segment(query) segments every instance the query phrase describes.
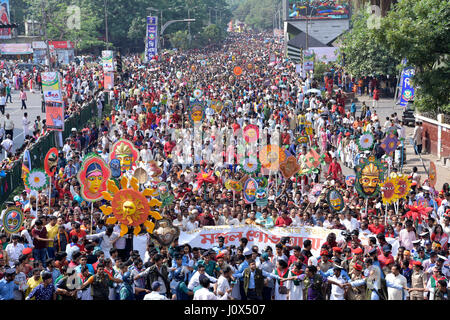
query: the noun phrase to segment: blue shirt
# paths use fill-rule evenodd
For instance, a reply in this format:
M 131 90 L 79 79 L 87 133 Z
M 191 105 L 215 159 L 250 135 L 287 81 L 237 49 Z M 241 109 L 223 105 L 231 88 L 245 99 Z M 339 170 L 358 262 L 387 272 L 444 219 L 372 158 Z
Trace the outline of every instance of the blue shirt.
M 18 290 L 19 288 L 19 286 L 12 281 L 8 283 L 4 277 L 1 281 L 0 279 L 0 300 L 13 300 L 14 298 L 14 290 Z
M 243 280 L 243 276 L 242 275 L 244 270 L 249 267 L 247 260 L 246 260 L 240 264 L 236 273 L 232 275 L 234 276 L 232 277 L 238 277 L 242 280 Z
M 324 273 L 323 271 L 319 270 L 319 271 L 322 276 L 323 277 L 327 278 L 332 276 L 334 275 L 333 268 L 331 268 L 326 272 Z M 350 281 L 351 279 L 347 273 L 345 269 L 341 269 L 341 275 L 345 280 Z
M 248 289 L 255 289 L 255 280 L 254 282 L 255 271 L 250 271 L 250 277 L 249 282 Z M 262 270 L 262 274 L 265 278 L 280 279 L 280 277 L 274 274 L 266 272 L 267 271 Z M 243 272 L 237 275 L 238 277 L 243 278 Z

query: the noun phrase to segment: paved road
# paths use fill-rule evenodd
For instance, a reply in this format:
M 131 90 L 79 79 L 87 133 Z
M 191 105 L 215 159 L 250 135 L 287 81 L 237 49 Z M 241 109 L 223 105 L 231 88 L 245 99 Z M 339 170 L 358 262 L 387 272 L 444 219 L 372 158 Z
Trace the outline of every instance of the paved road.
M 40 93 L 31 93 L 30 91 L 26 91 L 27 95 L 27 110 L 21 110 L 21 102 L 19 96 L 20 91 L 13 90 L 12 95 L 12 103 L 7 103 L 5 110 L 5 114 L 9 113 L 11 118 L 14 122 L 15 125 L 13 141 L 14 139 L 14 150 L 22 145 L 24 141 L 24 133 L 22 121 L 24 112 L 28 112 L 28 117 L 31 122 L 30 126 L 30 131 L 32 133 L 34 122 L 39 114 L 41 116 L 41 120 L 45 118 L 45 113 L 41 113 L 41 97 Z M 0 124 L 3 125 L 3 119 L 0 113 Z M 1 152 L 0 161 L 4 156 L 4 152 Z

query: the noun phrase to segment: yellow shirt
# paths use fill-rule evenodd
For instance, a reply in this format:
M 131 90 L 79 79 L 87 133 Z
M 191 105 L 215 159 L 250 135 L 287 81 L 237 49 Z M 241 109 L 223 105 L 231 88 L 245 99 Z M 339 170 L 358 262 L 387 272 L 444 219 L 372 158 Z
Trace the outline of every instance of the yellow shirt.
M 59 227 L 56 223 L 53 227 L 49 224 L 47 224 L 46 227 L 47 233 L 47 237 L 50 239 L 54 239 L 58 232 Z M 48 244 L 48 247 L 53 247 L 54 243 L 54 241 L 50 241 Z
M 33 289 L 37 287 L 38 285 L 42 283 L 42 277 L 39 277 L 39 280 L 36 281 L 34 278 L 34 276 L 32 276 L 32 277 L 28 279 L 27 283 L 29 287 L 28 288 L 25 293 L 25 297 L 27 297 Z M 29 300 L 35 300 L 35 297 L 34 297 Z

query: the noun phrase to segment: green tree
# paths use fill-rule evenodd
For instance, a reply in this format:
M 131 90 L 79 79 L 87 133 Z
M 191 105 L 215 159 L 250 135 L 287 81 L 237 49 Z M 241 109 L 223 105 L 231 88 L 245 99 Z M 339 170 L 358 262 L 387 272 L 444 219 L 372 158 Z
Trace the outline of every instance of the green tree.
M 450 84 L 449 54 L 450 50 L 450 2 L 438 0 L 402 0 L 395 5 L 394 10 L 390 11 L 381 23 L 381 30 L 377 35 L 379 43 L 386 43 L 395 54 L 397 58 L 407 58 L 407 64 L 414 67 L 416 72 L 413 81 L 415 88 L 415 104 L 418 109 L 439 111 L 443 110 L 450 112 L 449 98 Z
M 360 12 L 352 16 L 352 22 L 353 28 L 341 36 L 341 48 L 340 53 L 345 59 L 345 67 L 353 76 L 376 75 L 396 75 L 396 67 L 400 61 L 399 55 L 393 54 L 390 48 L 385 43 L 378 41 L 377 36 L 379 31 L 375 29 L 371 29 L 367 27 L 367 20 L 370 15 L 366 12 Z
M 175 48 L 186 49 L 189 47 L 188 32 L 187 30 L 180 30 L 176 32 L 171 34 L 170 37 L 170 41 L 173 47 Z

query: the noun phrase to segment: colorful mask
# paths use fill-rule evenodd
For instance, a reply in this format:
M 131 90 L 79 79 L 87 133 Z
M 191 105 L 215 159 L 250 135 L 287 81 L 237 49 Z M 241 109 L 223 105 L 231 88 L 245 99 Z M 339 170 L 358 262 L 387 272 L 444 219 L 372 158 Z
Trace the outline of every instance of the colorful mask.
M 114 178 L 119 178 L 121 175 L 122 174 L 120 166 L 120 161 L 117 159 L 111 159 L 109 164 L 111 171 L 111 176 Z
M 24 220 L 24 216 L 20 208 L 16 207 L 11 207 L 7 209 L 3 215 L 3 217 L 2 221 L 4 230 L 10 234 L 19 232 L 21 227 L 22 227 Z
M 163 218 L 165 219 L 158 220 L 155 227 L 154 231 L 151 235 L 151 237 L 155 239 L 161 246 L 167 246 L 171 244 L 175 239 L 179 237 L 180 232 L 178 228 L 174 226 L 173 225 L 171 220 Z
M 255 202 L 258 207 L 263 207 L 267 206 L 268 203 L 267 190 L 266 188 L 260 188 L 256 189 L 256 200 Z
M 396 185 L 395 191 L 395 195 L 397 199 L 401 199 L 406 197 L 406 196 L 409 192 L 411 188 L 411 182 L 406 175 L 397 175 L 397 177 L 395 181 L 395 187 Z
M 113 159 L 119 159 L 120 163 L 121 170 L 124 172 L 131 169 L 132 167 L 138 159 L 139 155 L 139 152 L 132 142 L 126 139 L 120 139 L 112 146 L 112 151 L 109 157 L 110 161 Z
M 327 201 L 329 206 L 333 211 L 338 212 L 342 211 L 345 207 L 345 205 L 344 200 L 342 195 L 338 190 L 334 189 L 330 189 L 327 194 Z
M 205 112 L 203 104 L 198 100 L 194 100 L 194 102 L 191 102 L 190 106 L 189 107 L 189 115 L 191 122 L 195 124 L 200 124 L 203 120 L 205 115 L 204 111 Z
M 291 155 L 286 160 L 286 161 L 281 164 L 280 165 L 280 170 L 282 174 L 285 179 L 288 179 L 298 172 L 299 172 L 301 166 L 297 163 L 297 159 L 295 157 Z
M 258 185 L 255 179 L 251 178 L 245 182 L 243 189 L 243 193 L 244 199 L 247 203 L 254 203 L 256 200 L 256 190 L 258 187 Z
M 57 148 L 52 148 L 47 152 L 44 163 L 44 168 L 46 173 L 49 177 L 53 177 L 55 173 L 57 168 L 58 156 L 58 152 Z
M 398 200 L 396 197 L 395 193 L 396 185 L 395 187 L 396 180 L 391 178 L 387 178 L 384 183 L 380 184 L 382 192 L 382 200 L 384 204 L 391 203 L 392 203 Z
M 384 166 L 373 156 L 371 156 L 367 159 L 363 159 L 361 165 L 355 167 L 357 174 L 356 189 L 360 195 L 365 198 L 371 198 L 377 196 L 380 190 L 380 184 L 383 178 L 384 172 Z
M 257 177 L 253 178 L 257 181 L 258 187 L 259 188 L 266 188 L 268 185 L 268 179 L 264 176 L 260 177 Z
M 77 175 L 78 180 L 81 186 L 81 194 L 82 198 L 92 202 L 97 201 L 103 198 L 102 192 L 107 190 L 107 182 L 111 175 L 111 171 L 101 157 L 95 154 L 88 154 L 84 159 L 81 168 Z

